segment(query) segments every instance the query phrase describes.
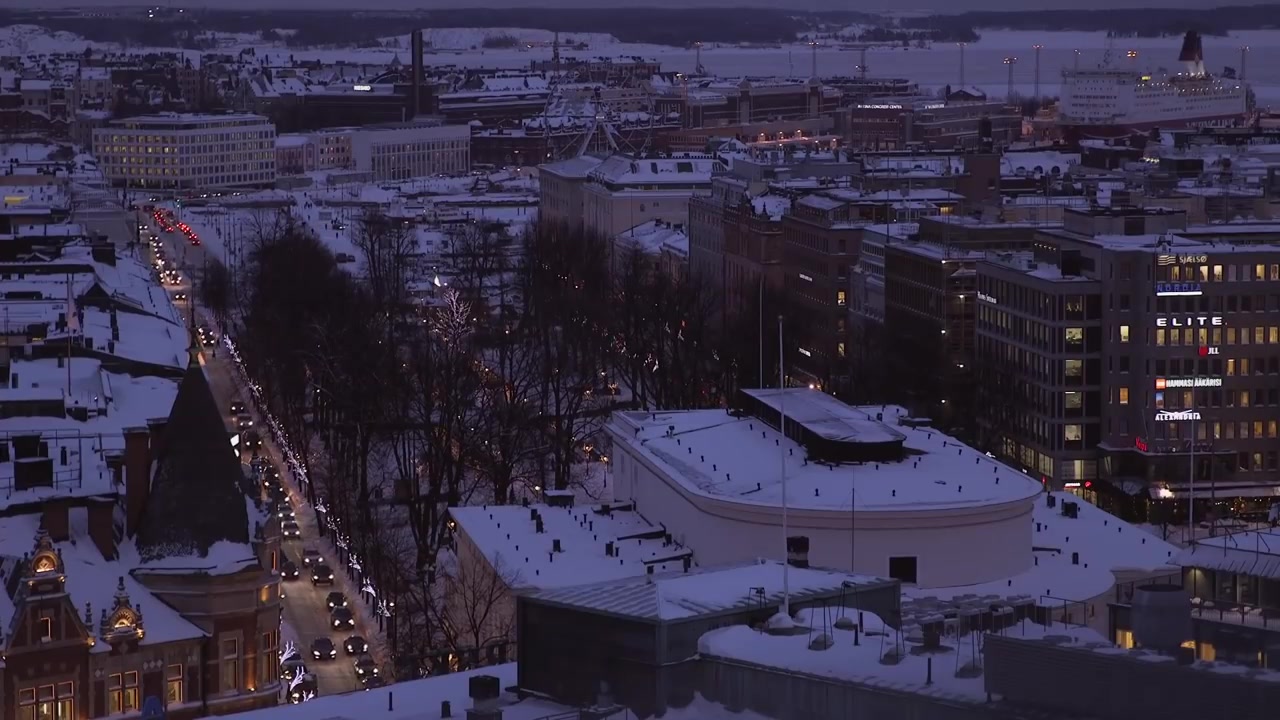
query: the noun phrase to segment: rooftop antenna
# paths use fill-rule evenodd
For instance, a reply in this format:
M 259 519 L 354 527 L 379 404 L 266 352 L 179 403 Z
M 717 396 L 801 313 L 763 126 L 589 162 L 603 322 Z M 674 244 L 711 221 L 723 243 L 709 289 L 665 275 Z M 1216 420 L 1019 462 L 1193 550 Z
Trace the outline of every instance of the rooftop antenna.
M 867 56 L 867 48 L 864 46 L 859 49 L 859 55 L 860 59 L 858 67 L 859 77 L 864 80 L 866 79 L 868 71 Z
M 1074 64 L 1073 69 L 1078 72 L 1079 66 L 1081 54 L 1081 50 L 1077 49 L 1074 52 Z
M 786 469 L 787 448 L 780 446 L 780 470 L 782 501 L 782 524 L 784 558 L 783 569 L 783 593 L 782 612 L 790 619 L 789 600 L 789 562 L 787 562 L 787 545 L 789 532 Z M 785 365 L 783 351 L 783 317 L 780 313 L 778 317 L 779 370 L 779 406 L 780 418 L 779 429 L 785 439 Z
M 695 55 L 695 74 L 699 76 L 703 76 L 707 75 L 706 70 L 701 61 L 701 50 L 703 46 L 703 42 L 699 41 L 694 41 Z

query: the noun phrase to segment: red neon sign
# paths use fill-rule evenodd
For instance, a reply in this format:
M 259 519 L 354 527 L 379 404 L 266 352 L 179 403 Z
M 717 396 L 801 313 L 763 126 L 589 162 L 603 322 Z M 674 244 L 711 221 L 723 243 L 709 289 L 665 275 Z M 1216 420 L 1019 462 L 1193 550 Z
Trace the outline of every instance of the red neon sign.
M 1146 440 L 1140 437 L 1136 437 L 1134 443 L 1134 447 L 1141 452 L 1149 452 L 1149 446 Z

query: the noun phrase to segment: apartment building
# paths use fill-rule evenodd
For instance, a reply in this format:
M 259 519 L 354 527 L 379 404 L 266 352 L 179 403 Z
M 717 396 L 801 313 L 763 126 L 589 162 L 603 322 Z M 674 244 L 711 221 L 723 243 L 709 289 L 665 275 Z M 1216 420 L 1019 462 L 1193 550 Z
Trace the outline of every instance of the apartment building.
M 545 164 L 539 167 L 539 220 L 546 222 L 580 228 L 584 222 L 584 210 L 583 189 L 589 178 L 590 173 L 602 163 L 604 159 L 585 155 Z
M 978 403 L 979 423 L 990 448 L 1054 486 L 1072 490 L 1123 513 L 1143 515 L 1156 508 L 1168 519 L 1184 517 L 1194 482 L 1195 504 L 1207 513 L 1212 500 L 1231 503 L 1233 513 L 1263 512 L 1280 489 L 1276 419 L 1280 400 L 1280 329 L 1274 314 L 1280 310 L 1280 231 L 1240 233 L 1230 226 L 1184 230 L 1185 212 L 1145 208 L 1067 209 L 1063 229 L 1039 232 L 1032 252 L 992 254 L 978 265 L 977 345 L 983 402 Z
M 671 157 L 640 159 L 615 154 L 590 172 L 582 191 L 584 226 L 587 231 L 606 238 L 611 238 L 633 227 L 654 220 L 683 225 L 688 223 L 689 201 L 694 195 L 711 189 L 712 175 L 726 171 L 724 163 L 716 157 L 701 155 L 680 155 Z
M 112 121 L 106 127 L 93 130 L 93 147 L 107 178 L 113 185 L 157 189 L 180 189 L 271 186 L 276 178 L 275 128 L 265 117 L 248 114 L 195 114 L 166 113 Z
M 405 124 L 401 125 L 356 130 L 351 133 L 350 148 L 353 169 L 359 172 L 369 172 L 375 181 L 398 180 L 446 173 L 451 174 L 469 171 L 470 165 L 470 128 L 464 125 Z
M 963 439 L 970 437 L 973 408 L 976 297 L 976 264 L 984 256 L 981 251 L 926 242 L 895 242 L 884 246 L 884 279 L 885 325 L 893 341 L 886 344 L 883 359 L 888 361 L 886 376 L 892 386 L 898 389 L 894 402 L 904 405 L 915 416 L 932 418 L 935 426 Z

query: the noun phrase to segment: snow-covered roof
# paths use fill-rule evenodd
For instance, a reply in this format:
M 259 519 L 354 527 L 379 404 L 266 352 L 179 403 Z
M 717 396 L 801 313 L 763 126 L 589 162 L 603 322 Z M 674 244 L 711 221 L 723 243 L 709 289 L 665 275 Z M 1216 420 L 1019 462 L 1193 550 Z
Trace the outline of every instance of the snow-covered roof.
M 604 161 L 602 159 L 588 155 L 584 155 L 554 162 L 539 166 L 539 173 L 547 172 L 563 177 L 584 179 Z
M 697 156 L 637 159 L 621 155 L 616 155 L 607 159 L 589 174 L 593 180 L 614 185 L 626 185 L 633 184 L 645 186 L 672 184 L 681 186 L 709 184 L 713 173 L 723 171 L 727 169 L 717 157 Z
M 167 416 L 178 391 L 174 380 L 152 376 L 133 377 L 104 371 L 101 362 L 95 359 L 74 357 L 61 368 L 55 358 L 12 361 L 11 376 L 19 378 L 20 386 L 0 392 L 0 405 L 15 402 L 48 401 L 56 414 L 39 415 L 29 406 L 0 417 L 0 442 L 9 443 L 14 436 L 36 434 L 49 446 L 49 457 L 54 458 L 53 487 L 40 487 L 19 491 L 14 489 L 15 468 L 12 461 L 0 463 L 0 508 L 54 497 L 87 497 L 115 492 L 112 476 L 106 465 L 104 454 L 124 449 L 124 428 L 145 427 L 148 420 Z M 83 421 L 67 415 L 72 409 L 83 409 L 86 414 Z M 63 448 L 67 451 L 67 463 L 60 462 Z
M 688 619 L 781 601 L 784 588 L 784 563 L 763 560 L 752 563 L 661 574 L 540 591 L 529 595 L 536 600 L 633 618 L 664 621 Z M 837 593 L 845 586 L 879 587 L 895 581 L 822 569 L 790 567 L 786 573 L 786 584 L 793 599 L 798 602 L 812 596 Z M 763 599 L 757 590 L 763 588 Z
M 835 628 L 832 624 L 839 615 L 838 609 L 826 618 L 821 610 L 807 609 L 797 613 L 800 625 L 813 628 L 813 633 L 774 635 L 743 625 L 720 628 L 704 634 L 698 643 L 701 655 L 747 662 L 771 668 L 938 698 L 985 705 L 989 701 L 981 673 L 954 673 L 953 664 L 965 664 L 982 652 L 976 647 L 980 636 L 975 633 L 942 637 L 947 669 L 932 671 L 932 682 L 927 666 L 931 654 L 911 652 L 922 640 L 918 626 L 901 634 L 870 612 L 861 612 L 863 639 L 855 644 L 854 631 Z M 1114 646 L 1093 629 L 1055 624 L 1048 627 L 1025 621 L 1017 626 L 1018 637 L 1039 638 L 1053 635 L 1061 646 Z M 810 637 L 827 632 L 835 642 L 825 650 L 810 650 Z M 894 648 L 899 648 L 900 661 L 887 664 L 881 659 Z
M 1066 492 L 1054 492 L 1054 507 L 1048 505 L 1049 492 L 1044 494 L 1034 503 L 1032 544 L 1036 561 L 1021 574 L 977 585 L 904 589 L 904 596 L 910 598 L 932 597 L 945 600 L 965 596 L 994 596 L 1000 598 L 1022 595 L 1038 598 L 1043 595 L 1066 600 L 1085 602 L 1108 592 L 1115 583 L 1117 573 L 1164 574 L 1177 572 L 1176 561 L 1179 551 L 1177 547 Z M 1063 514 L 1063 502 L 1076 502 L 1078 515 L 1072 519 Z M 1078 564 L 1073 561 L 1073 554 L 1078 554 Z
M 682 226 L 658 219 L 654 219 L 631 228 L 617 235 L 616 242 L 637 248 L 643 252 L 656 255 L 665 250 L 687 256 L 689 244 L 688 236 Z
M 1273 529 L 1265 529 L 1230 534 L 1201 539 L 1178 553 L 1173 561 L 1179 566 L 1217 570 L 1273 580 L 1280 580 L 1280 532 Z
M 650 565 L 656 573 L 681 569 L 684 558 L 692 553 L 664 536 L 662 527 L 651 524 L 639 514 L 629 509 L 604 511 L 601 506 L 568 508 L 536 505 L 531 507 L 511 506 L 460 507 L 450 509 L 450 514 L 462 532 L 491 564 L 509 574 L 508 583 L 513 588 L 555 588 L 599 581 L 608 581 L 644 575 Z M 534 512 L 541 518 L 544 532 L 538 535 Z M 606 546 L 611 543 L 616 551 L 614 555 L 606 554 Z M 557 541 L 561 552 L 552 551 Z
M 166 604 L 159 600 L 130 574 L 135 567 L 127 556 L 117 560 L 105 560 L 89 535 L 88 509 L 72 507 L 69 511 L 69 540 L 53 544 L 61 554 L 66 578 L 66 590 L 78 615 L 82 615 L 87 602 L 94 614 L 87 626 L 91 635 L 100 636 L 98 613 L 113 608 L 114 597 L 121 578 L 133 608 L 141 612 L 145 631 L 141 644 L 146 646 L 202 637 L 205 633 Z M 42 520 L 40 513 L 0 518 L 0 547 L 7 556 L 30 551 Z M 0 592 L 9 605 L 0 610 L 11 614 L 0 618 L 0 626 L 7 627 L 13 610 L 12 599 Z M 110 646 L 105 642 L 97 642 L 93 652 L 110 652 Z
M 472 705 L 469 695 L 469 682 L 474 676 L 487 675 L 498 677 L 500 688 L 513 687 L 517 681 L 517 668 L 515 662 L 475 670 L 398 683 L 386 687 L 338 695 L 321 695 L 306 703 L 277 706 L 227 715 L 228 720 L 368 720 L 420 720 L 438 716 L 442 701 L 449 702 L 456 716 L 463 717 Z M 563 716 L 572 710 L 568 707 L 533 697 L 521 699 L 504 692 L 499 699 L 503 720 L 534 720 Z
M 1040 492 L 1040 484 L 933 428 L 912 428 L 899 422 L 909 416 L 904 409 L 896 406 L 847 407 L 848 414 L 873 424 L 878 413 L 893 432 L 901 434 L 910 455 L 902 461 L 833 466 L 807 462 L 805 449 L 756 418 L 735 418 L 720 410 L 615 413 L 610 425 L 616 442 L 628 443 L 636 452 L 662 468 L 688 492 L 737 504 L 780 506 L 782 486 L 778 465 L 785 462 L 788 505 L 795 509 L 848 510 L 853 495 L 859 512 L 932 509 L 957 509 L 1028 500 Z

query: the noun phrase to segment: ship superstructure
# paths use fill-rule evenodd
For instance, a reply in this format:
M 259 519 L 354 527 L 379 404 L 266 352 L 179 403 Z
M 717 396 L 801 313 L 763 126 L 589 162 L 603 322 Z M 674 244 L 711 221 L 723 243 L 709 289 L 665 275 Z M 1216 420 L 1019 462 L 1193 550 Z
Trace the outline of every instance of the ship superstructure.
M 1109 59 L 1095 69 L 1064 69 L 1058 121 L 1067 136 L 1078 138 L 1107 138 L 1148 131 L 1152 128 L 1175 129 L 1190 127 L 1223 127 L 1239 124 L 1247 114 L 1247 88 L 1237 79 L 1210 75 L 1205 71 L 1201 39 L 1196 32 L 1188 32 L 1179 59 L 1185 66 L 1184 72 L 1149 71 L 1111 66 Z

